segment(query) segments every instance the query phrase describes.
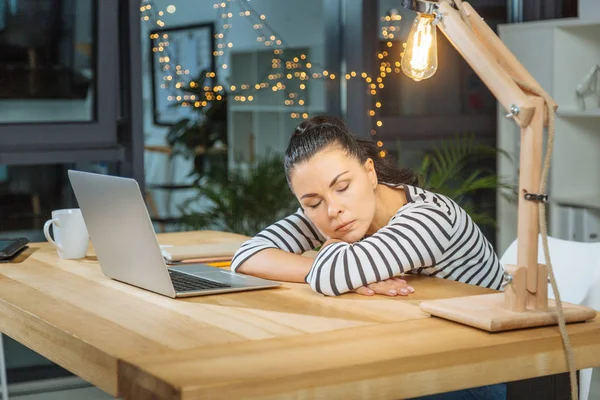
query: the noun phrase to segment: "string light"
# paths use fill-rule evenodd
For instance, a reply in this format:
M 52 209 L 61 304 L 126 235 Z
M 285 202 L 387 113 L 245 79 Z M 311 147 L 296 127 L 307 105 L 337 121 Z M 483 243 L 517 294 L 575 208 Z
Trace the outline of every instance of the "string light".
M 400 30 L 399 22 L 402 18 L 396 9 L 391 9 L 387 16 L 380 18 L 383 23 L 382 30 L 383 37 L 386 39 L 393 39 L 395 36 L 395 32 L 401 31 Z
M 249 20 L 257 35 L 257 41 L 273 51 L 271 64 L 262 81 L 235 85 L 231 85 L 229 89 L 234 100 L 240 102 L 253 101 L 256 92 L 270 88 L 273 92 L 288 91 L 287 96 L 282 100 L 283 105 L 294 108 L 303 108 L 307 106 L 305 81 L 312 79 L 325 79 L 334 80 L 338 78 L 335 73 L 330 72 L 309 61 L 309 57 L 305 54 L 296 55 L 290 59 L 284 58 L 284 50 L 288 47 L 284 40 L 269 26 L 266 15 L 257 13 L 247 0 L 229 0 L 216 2 L 213 6 L 221 20 L 222 31 L 215 34 L 216 48 L 212 55 L 218 59 L 217 66 L 224 71 L 227 67 L 224 50 L 234 48 L 234 43 L 226 39 L 232 26 L 233 11 L 230 3 L 236 3 L 239 7 L 239 16 Z M 382 36 L 387 39 L 384 50 L 377 54 L 380 65 L 378 74 L 373 77 L 366 72 L 352 71 L 343 75 L 345 81 L 360 77 L 369 89 L 368 93 L 373 97 L 374 107 L 367 112 L 374 122 L 370 132 L 374 137 L 383 123 L 378 115 L 382 107 L 381 99 L 377 98 L 380 90 L 385 88 L 384 80 L 393 73 L 400 74 L 400 62 L 391 63 L 386 61 L 389 54 L 393 51 L 395 34 L 400 30 L 401 16 L 393 9 L 388 15 L 382 18 Z M 189 74 L 188 70 L 173 62 L 168 53 L 169 41 L 166 33 L 160 39 L 156 33 L 151 39 L 157 41 L 153 51 L 159 53 L 165 82 L 160 88 L 183 88 L 186 84 L 193 88 L 198 86 L 195 82 L 183 82 L 182 77 Z M 155 14 L 152 2 L 147 0 L 140 8 L 143 21 L 163 28 L 164 22 L 157 17 L 165 14 L 161 11 Z M 204 87 L 206 100 L 223 100 L 224 88 L 219 85 Z M 308 111 L 294 111 L 289 114 L 292 119 L 309 118 Z M 206 101 L 195 101 L 189 104 L 184 100 L 181 106 L 186 107 L 191 105 L 195 107 L 204 106 Z M 207 77 L 213 78 L 217 75 L 212 71 L 207 73 Z M 180 96 L 168 95 L 168 100 L 173 101 Z M 175 7 L 168 6 L 167 12 L 175 12 Z M 377 146 L 383 148 L 383 142 L 378 139 Z M 387 152 L 380 150 L 380 156 L 384 158 Z M 176 71 L 174 75 L 171 71 Z

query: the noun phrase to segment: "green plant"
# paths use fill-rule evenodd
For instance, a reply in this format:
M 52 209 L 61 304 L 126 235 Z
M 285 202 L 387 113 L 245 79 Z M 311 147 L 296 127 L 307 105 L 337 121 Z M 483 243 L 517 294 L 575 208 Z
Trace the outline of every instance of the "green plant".
M 172 150 L 171 157 L 181 155 L 185 157 L 194 159 L 194 166 L 190 173 L 198 180 L 206 173 L 213 173 L 220 169 L 214 165 L 222 164 L 227 157 L 222 150 L 214 147 L 218 143 L 227 145 L 227 92 L 208 92 L 204 89 L 208 78 L 207 71 L 202 71 L 197 77 L 179 89 L 182 93 L 183 100 L 173 103 L 170 107 L 188 107 L 195 112 L 192 117 L 181 119 L 170 128 L 167 137 L 167 141 Z
M 239 167 L 231 169 L 228 174 L 222 173 L 216 175 L 197 187 L 198 192 L 196 196 L 186 201 L 180 208 L 183 216 L 181 222 L 191 229 L 213 229 L 243 234 L 251 236 L 257 233 L 269 225 L 297 210 L 298 206 L 297 201 L 289 189 L 283 167 L 283 161 L 280 155 L 271 155 L 260 159 L 246 169 Z M 208 200 L 209 204 L 203 212 L 194 212 L 194 206 L 204 200 Z
M 422 164 L 416 169 L 421 178 L 420 187 L 444 195 L 452 199 L 467 211 L 475 223 L 479 225 L 490 225 L 495 227 L 496 223 L 493 205 L 497 189 L 511 187 L 506 183 L 501 181 L 495 173 L 496 159 L 498 155 L 509 156 L 506 153 L 494 147 L 477 143 L 473 135 L 462 135 L 448 140 L 444 140 L 423 158 Z

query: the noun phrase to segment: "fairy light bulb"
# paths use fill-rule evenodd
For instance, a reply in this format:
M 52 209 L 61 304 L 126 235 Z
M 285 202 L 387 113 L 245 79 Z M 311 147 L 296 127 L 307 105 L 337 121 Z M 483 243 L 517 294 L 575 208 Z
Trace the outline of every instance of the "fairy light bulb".
M 438 66 L 437 51 L 436 28 L 434 24 L 435 19 L 434 15 L 419 13 L 412 25 L 402 59 L 401 66 L 402 70 L 407 76 L 416 81 L 420 81 L 429 78 L 435 74 Z

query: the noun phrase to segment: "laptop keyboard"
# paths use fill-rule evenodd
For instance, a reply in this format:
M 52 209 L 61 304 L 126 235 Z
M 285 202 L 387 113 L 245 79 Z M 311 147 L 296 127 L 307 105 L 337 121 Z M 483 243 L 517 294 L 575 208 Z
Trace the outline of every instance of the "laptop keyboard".
M 185 292 L 215 289 L 232 287 L 230 285 L 201 278 L 197 276 L 186 274 L 172 269 L 168 269 L 174 288 L 176 292 Z

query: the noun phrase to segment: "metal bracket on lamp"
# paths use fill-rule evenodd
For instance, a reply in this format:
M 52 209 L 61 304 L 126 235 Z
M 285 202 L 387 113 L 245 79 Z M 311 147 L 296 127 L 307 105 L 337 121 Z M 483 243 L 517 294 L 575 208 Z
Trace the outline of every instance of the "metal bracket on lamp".
M 420 0 L 416 2 L 416 11 L 420 13 L 432 15 L 435 14 L 437 9 L 439 5 L 440 4 L 436 1 L 435 1 Z

